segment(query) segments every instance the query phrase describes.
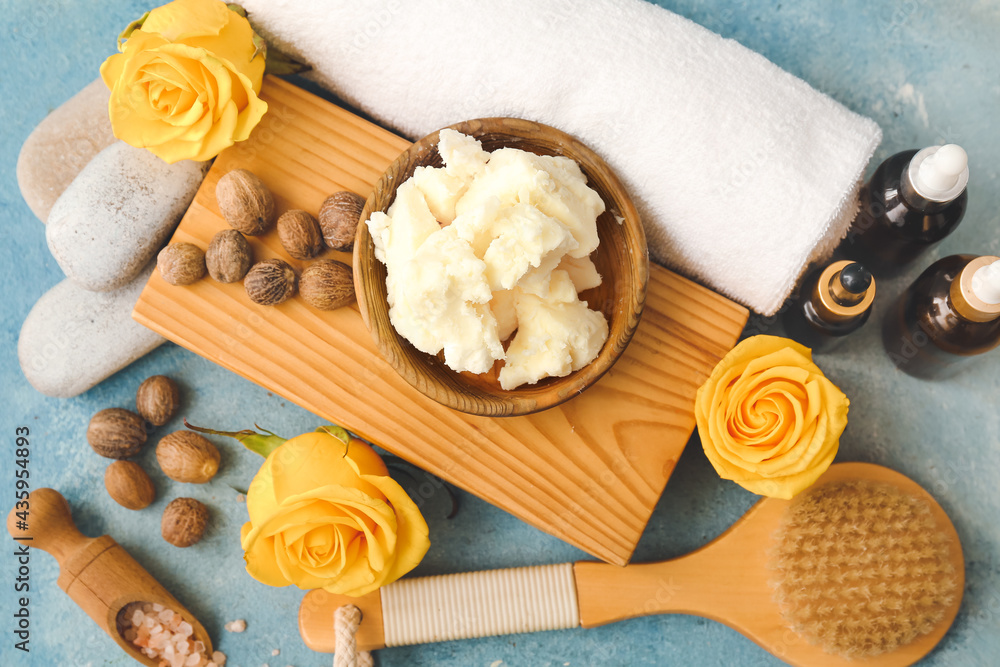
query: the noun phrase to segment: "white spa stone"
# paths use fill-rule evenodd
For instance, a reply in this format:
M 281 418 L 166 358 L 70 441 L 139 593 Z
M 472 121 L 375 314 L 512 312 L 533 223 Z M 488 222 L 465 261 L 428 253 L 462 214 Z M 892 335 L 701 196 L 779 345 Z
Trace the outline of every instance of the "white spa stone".
M 133 320 L 131 314 L 138 297 L 155 266 L 153 261 L 130 283 L 118 290 L 107 292 L 95 292 L 83 289 L 69 280 L 61 281 L 41 297 L 29 313 L 21 329 L 18 342 L 18 356 L 23 373 L 32 386 L 45 395 L 66 398 L 80 394 L 154 349 L 166 340 Z
M 184 160 L 170 165 L 146 150 L 116 142 L 99 153 L 77 176 L 56 202 L 49 215 L 46 232 L 49 249 L 68 278 L 79 286 L 92 291 L 110 291 L 129 283 L 156 254 L 172 233 L 199 187 L 209 163 Z
M 110 123 L 108 110 L 109 90 L 99 77 L 89 84 L 42 120 L 23 143 L 17 160 L 16 174 L 21 194 L 33 212 L 42 222 L 46 221 L 54 203 L 75 177 L 98 152 L 116 141 Z

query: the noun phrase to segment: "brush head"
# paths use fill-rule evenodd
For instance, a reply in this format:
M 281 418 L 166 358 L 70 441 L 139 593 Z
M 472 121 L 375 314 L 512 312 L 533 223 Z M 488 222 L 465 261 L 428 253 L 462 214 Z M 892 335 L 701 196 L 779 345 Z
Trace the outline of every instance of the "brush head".
M 832 482 L 810 490 L 796 498 L 786 512 L 782 526 L 776 534 L 770 564 L 775 573 L 775 597 L 782 615 L 794 631 L 828 652 L 852 659 L 874 656 L 899 648 L 935 629 L 960 593 L 958 575 L 951 560 L 952 541 L 936 522 L 928 503 L 887 484 L 868 481 Z

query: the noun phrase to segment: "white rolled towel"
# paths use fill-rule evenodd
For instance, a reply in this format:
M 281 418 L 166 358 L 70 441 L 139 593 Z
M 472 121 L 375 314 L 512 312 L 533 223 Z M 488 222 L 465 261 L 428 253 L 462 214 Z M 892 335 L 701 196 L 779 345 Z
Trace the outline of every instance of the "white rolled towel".
M 725 39 L 688 20 L 641 0 L 494 0 L 484 3 L 456 0 L 410 1 L 242 0 L 256 28 L 275 46 L 314 66 L 312 77 L 335 94 L 413 139 L 453 123 L 477 117 L 516 116 L 552 125 L 579 138 L 603 157 L 623 179 L 642 214 L 653 259 L 703 283 L 767 316 L 776 312 L 810 262 L 828 256 L 845 233 L 856 211 L 856 193 L 863 172 L 882 136 L 879 127 L 734 41 Z

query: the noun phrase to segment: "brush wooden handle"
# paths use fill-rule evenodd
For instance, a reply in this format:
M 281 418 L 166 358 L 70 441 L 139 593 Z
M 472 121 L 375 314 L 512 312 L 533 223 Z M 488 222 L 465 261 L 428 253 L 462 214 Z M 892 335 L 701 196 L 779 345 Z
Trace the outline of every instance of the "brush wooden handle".
M 27 528 L 18 528 L 17 507 L 7 516 L 8 533 L 21 543 L 44 550 L 55 557 L 61 568 L 57 583 L 123 650 L 140 663 L 153 667 L 160 663 L 141 654 L 137 648 L 123 639 L 118 616 L 123 607 L 134 602 L 158 603 L 181 614 L 194 628 L 194 637 L 204 642 L 210 656 L 212 649 L 211 640 L 201 623 L 149 573 L 108 535 L 89 539 L 78 530 L 72 519 L 69 504 L 62 495 L 53 489 L 39 488 L 29 494 Z
M 775 607 L 767 604 L 771 597 L 766 549 L 788 503 L 780 500 L 768 499 L 759 502 L 725 532 L 707 545 L 689 554 L 669 561 L 632 565 L 622 568 L 595 562 L 577 562 L 574 567 L 580 610 L 581 627 L 590 628 L 630 618 L 655 614 L 676 613 L 696 615 L 723 622 L 761 645 L 775 628 L 783 631 L 785 625 Z
M 757 503 L 724 533 L 703 548 L 674 560 L 622 567 L 596 562 L 579 562 L 572 565 L 578 623 L 587 628 L 639 616 L 668 613 L 685 613 L 709 618 L 732 627 L 789 664 L 815 667 L 903 667 L 919 660 L 939 642 L 955 618 L 961 599 L 960 593 L 933 631 L 896 650 L 871 657 L 850 659 L 827 653 L 789 628 L 773 598 L 771 583 L 778 575 L 769 568 L 769 550 L 791 501 L 767 498 Z M 574 626 L 571 622 L 545 626 L 538 599 L 526 607 L 516 591 L 527 585 L 545 595 L 559 586 L 530 584 L 514 571 L 494 571 L 450 576 L 460 578 L 461 585 L 448 581 L 448 577 L 404 579 L 358 600 L 314 590 L 304 597 L 299 618 L 300 632 L 308 647 L 321 651 L 334 651 L 333 614 L 338 606 L 355 603 L 364 615 L 357 637 L 359 649 L 369 650 L 386 646 Z M 861 480 L 889 483 L 903 493 L 927 501 L 938 527 L 951 539 L 951 562 L 958 577 L 957 591 L 964 587 L 964 561 L 957 533 L 941 506 L 915 482 L 887 468 L 865 463 L 834 464 L 816 484 Z M 490 580 L 522 581 L 511 594 L 509 585 L 498 591 Z M 420 592 L 418 596 L 397 594 L 397 586 Z M 565 613 L 564 602 L 550 605 Z M 569 566 L 545 566 L 555 571 Z M 478 623 L 480 616 L 490 622 Z

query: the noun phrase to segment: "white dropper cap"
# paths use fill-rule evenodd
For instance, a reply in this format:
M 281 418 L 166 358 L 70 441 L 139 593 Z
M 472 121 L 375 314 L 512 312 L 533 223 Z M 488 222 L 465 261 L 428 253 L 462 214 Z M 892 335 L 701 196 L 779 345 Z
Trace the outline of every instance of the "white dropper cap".
M 909 173 L 913 187 L 925 199 L 941 202 L 948 202 L 958 197 L 965 188 L 968 181 L 968 156 L 964 149 L 954 143 L 941 146 L 934 146 L 923 149 L 911 160 Z
M 972 291 L 976 297 L 988 304 L 993 305 L 1000 304 L 1000 259 L 990 264 L 980 268 L 974 273 L 971 282 Z

